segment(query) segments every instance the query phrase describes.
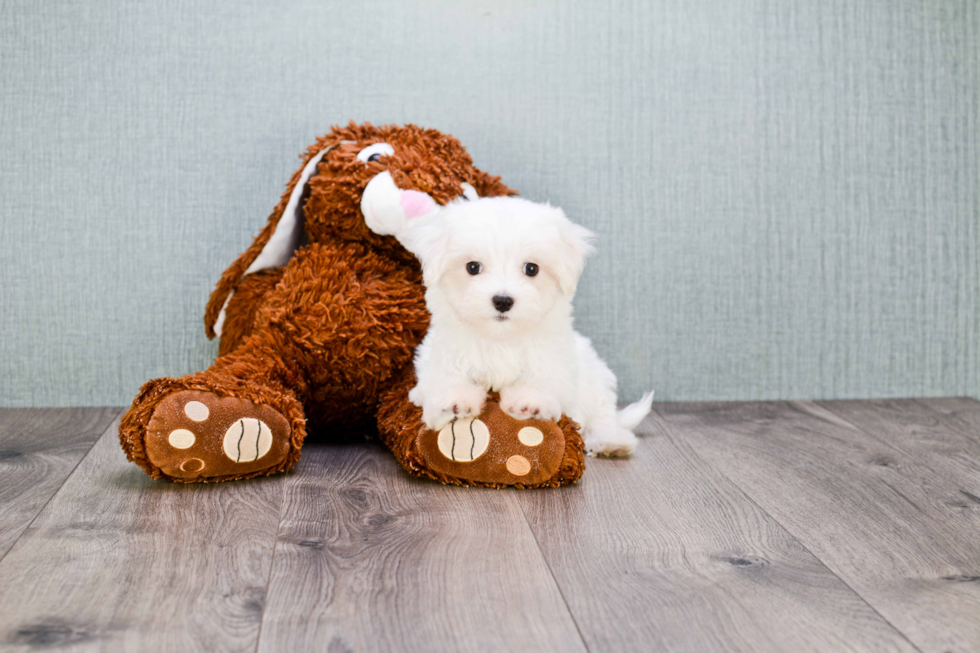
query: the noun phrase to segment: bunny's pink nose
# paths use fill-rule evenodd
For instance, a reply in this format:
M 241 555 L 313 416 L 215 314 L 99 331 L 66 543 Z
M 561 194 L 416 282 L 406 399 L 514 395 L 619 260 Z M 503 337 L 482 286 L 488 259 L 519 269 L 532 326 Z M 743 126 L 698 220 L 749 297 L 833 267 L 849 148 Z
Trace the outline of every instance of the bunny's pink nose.
M 407 190 L 402 192 L 400 201 L 402 209 L 409 218 L 417 217 L 432 212 L 436 207 L 436 203 L 428 194 L 412 190 Z

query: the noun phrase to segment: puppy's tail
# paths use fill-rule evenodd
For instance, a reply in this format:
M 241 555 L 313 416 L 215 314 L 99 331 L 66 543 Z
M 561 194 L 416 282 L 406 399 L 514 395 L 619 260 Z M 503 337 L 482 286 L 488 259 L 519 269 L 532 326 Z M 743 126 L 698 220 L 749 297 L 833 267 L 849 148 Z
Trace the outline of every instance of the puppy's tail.
M 629 405 L 624 408 L 617 413 L 617 422 L 620 427 L 630 431 L 635 429 L 651 411 L 654 392 L 651 391 L 643 395 L 640 400 Z

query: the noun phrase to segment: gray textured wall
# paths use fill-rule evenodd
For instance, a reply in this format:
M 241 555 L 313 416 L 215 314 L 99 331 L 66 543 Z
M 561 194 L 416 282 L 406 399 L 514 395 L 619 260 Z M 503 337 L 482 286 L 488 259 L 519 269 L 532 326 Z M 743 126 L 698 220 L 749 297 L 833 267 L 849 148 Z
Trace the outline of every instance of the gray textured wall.
M 306 144 L 330 125 L 350 119 L 424 124 L 458 135 L 482 168 L 499 174 L 530 198 L 555 202 L 600 234 L 600 254 L 587 269 L 578 300 L 578 323 L 620 376 L 624 400 L 654 387 L 660 400 L 966 394 L 980 393 L 980 170 L 979 163 L 980 9 L 976 0 L 890 0 L 566 2 L 225 2 L 1 2 L 0 7 L 0 331 L 0 403 L 7 405 L 127 404 L 143 380 L 202 369 L 217 349 L 204 338 L 201 315 L 214 281 L 261 227 Z

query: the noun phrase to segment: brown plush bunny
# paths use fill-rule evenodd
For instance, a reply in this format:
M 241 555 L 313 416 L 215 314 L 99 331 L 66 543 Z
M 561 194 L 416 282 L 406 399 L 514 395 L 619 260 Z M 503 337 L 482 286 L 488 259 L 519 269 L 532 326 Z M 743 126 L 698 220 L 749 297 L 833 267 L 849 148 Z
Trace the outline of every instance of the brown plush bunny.
M 208 370 L 179 378 L 162 378 L 145 383 L 120 425 L 120 441 L 128 457 L 154 478 L 186 482 L 222 481 L 272 474 L 290 469 L 298 459 L 307 430 L 331 438 L 374 429 L 404 467 L 414 474 L 458 485 L 552 487 L 578 480 L 584 469 L 584 449 L 577 425 L 564 416 L 559 423 L 512 419 L 501 410 L 493 393 L 478 419 L 458 419 L 437 434 L 422 427 L 420 410 L 406 398 L 415 381 L 411 358 L 428 325 L 419 264 L 394 238 L 366 224 L 376 209 L 364 191 L 373 180 L 410 211 L 473 193 L 482 196 L 514 194 L 499 179 L 476 169 L 462 145 L 453 137 L 411 125 L 377 127 L 353 124 L 334 128 L 310 147 L 268 223 L 249 248 L 225 272 L 211 296 L 205 317 L 208 336 L 221 335 L 219 357 Z

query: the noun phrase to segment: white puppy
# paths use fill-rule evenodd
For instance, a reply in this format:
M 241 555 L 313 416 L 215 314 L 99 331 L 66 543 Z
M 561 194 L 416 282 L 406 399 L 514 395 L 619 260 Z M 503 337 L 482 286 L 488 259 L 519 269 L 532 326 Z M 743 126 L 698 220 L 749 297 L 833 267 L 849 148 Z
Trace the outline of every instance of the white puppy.
M 561 209 L 516 198 L 499 197 L 454 202 L 438 212 L 409 220 L 396 236 L 422 262 L 427 306 L 431 314 L 430 328 L 416 353 L 417 386 L 409 394 L 410 401 L 423 408 L 423 422 L 437 431 L 455 418 L 475 417 L 481 412 L 488 390 L 499 391 L 501 408 L 513 418 L 558 420 L 563 412 L 582 426 L 587 451 L 593 455 L 629 455 L 637 444 L 633 430 L 650 411 L 653 393 L 616 413 L 616 378 L 586 338 L 572 329 L 572 299 L 587 256 L 592 252 L 593 233 L 567 219 Z

